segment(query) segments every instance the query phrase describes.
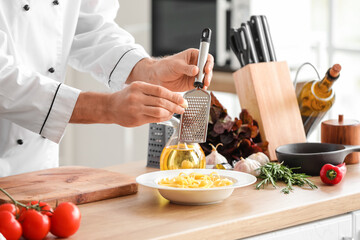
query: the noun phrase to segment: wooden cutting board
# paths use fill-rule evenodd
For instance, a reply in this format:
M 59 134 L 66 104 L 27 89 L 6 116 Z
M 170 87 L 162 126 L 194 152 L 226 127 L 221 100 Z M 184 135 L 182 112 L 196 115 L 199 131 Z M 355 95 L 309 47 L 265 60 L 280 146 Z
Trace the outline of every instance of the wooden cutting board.
M 34 200 L 38 200 L 47 202 L 52 206 L 56 206 L 56 201 L 60 202 L 72 202 L 75 204 L 80 204 L 112 198 L 137 193 L 138 187 L 135 178 L 118 173 L 105 170 L 79 166 L 68 166 L 43 170 L 6 177 L 0 178 L 0 187 L 4 189 L 14 197 L 18 201 L 24 203 Z M 11 201 L 6 195 L 0 192 L 0 203 Z

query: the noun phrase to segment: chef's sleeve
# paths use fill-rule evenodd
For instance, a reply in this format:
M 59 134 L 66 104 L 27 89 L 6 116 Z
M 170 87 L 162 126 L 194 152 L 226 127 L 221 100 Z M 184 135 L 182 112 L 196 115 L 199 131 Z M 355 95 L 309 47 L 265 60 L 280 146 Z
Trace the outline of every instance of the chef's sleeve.
M 0 118 L 6 119 L 22 127 L 39 134 L 59 144 L 71 116 L 80 91 L 76 89 L 60 83 L 37 72 L 31 70 L 15 61 L 13 56 L 7 43 L 8 41 L 6 33 L 0 30 Z
M 84 0 L 82 3 L 74 40 L 72 46 L 69 60 L 69 64 L 77 70 L 91 73 L 93 77 L 109 86 L 113 90 L 119 90 L 123 88 L 126 80 L 132 69 L 139 60 L 149 56 L 141 46 L 135 43 L 134 38 L 127 32 L 118 26 L 114 21 L 119 5 L 118 0 L 106 0 L 98 1 Z

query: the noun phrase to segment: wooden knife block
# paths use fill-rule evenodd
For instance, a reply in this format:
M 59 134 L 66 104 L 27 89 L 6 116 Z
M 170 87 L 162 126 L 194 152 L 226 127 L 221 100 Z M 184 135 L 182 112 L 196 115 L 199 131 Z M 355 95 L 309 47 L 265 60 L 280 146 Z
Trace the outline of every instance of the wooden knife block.
M 269 62 L 265 63 L 249 64 L 232 74 L 235 82 L 236 90 L 242 109 L 246 109 L 259 124 L 259 128 L 262 139 L 269 142 L 268 149 L 269 158 L 273 161 L 277 160 L 275 150 L 278 146 L 291 143 L 306 142 L 306 137 L 298 105 L 294 88 L 291 80 L 288 66 L 286 62 Z

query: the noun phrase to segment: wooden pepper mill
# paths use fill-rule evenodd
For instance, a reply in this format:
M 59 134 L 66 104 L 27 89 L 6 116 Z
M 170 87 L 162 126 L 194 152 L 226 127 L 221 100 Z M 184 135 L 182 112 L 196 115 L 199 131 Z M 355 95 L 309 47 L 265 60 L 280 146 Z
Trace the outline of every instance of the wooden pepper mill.
M 322 122 L 321 127 L 321 143 L 330 143 L 348 145 L 360 145 L 360 122 L 356 120 L 344 119 L 344 115 L 339 115 L 337 119 L 333 120 L 329 120 Z M 360 159 L 360 153 L 350 153 L 345 159 L 345 164 L 352 164 L 359 163 Z

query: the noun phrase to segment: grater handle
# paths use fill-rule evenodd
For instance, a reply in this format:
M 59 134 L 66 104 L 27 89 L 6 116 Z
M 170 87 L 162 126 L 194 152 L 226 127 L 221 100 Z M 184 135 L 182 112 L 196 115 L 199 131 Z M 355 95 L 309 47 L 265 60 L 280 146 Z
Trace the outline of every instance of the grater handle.
M 209 50 L 211 35 L 211 29 L 207 28 L 206 28 L 202 31 L 202 35 L 200 41 L 199 53 L 197 65 L 199 69 L 199 72 L 196 78 L 195 77 L 194 87 L 199 88 L 203 88 L 203 79 L 205 74 L 204 73 L 204 69 L 207 59 Z

